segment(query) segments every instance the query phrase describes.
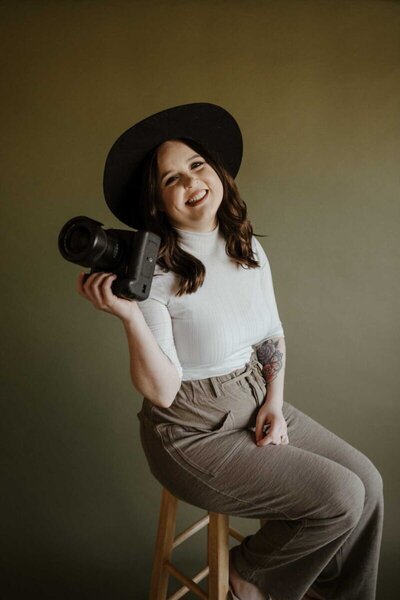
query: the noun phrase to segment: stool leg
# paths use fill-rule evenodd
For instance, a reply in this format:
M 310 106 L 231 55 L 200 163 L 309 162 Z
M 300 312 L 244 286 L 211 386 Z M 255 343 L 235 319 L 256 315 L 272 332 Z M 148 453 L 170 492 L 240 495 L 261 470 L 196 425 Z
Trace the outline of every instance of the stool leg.
M 151 580 L 150 600 L 166 600 L 168 589 L 169 574 L 165 566 L 166 560 L 170 562 L 175 533 L 178 499 L 174 496 L 165 488 L 163 488 L 159 518 L 158 528 Z
M 209 573 L 208 586 L 209 600 L 226 600 L 229 587 L 229 516 L 217 513 L 209 512 L 208 541 L 208 555 Z

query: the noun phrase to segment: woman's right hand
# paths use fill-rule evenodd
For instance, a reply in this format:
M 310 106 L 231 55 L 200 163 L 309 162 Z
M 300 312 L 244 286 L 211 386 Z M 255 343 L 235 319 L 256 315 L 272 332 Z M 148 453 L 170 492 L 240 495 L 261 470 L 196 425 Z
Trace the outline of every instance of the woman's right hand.
M 116 279 L 116 275 L 112 273 L 94 273 L 88 277 L 84 284 L 85 273 L 81 272 L 78 277 L 77 288 L 78 293 L 91 302 L 96 309 L 105 311 L 118 317 L 123 321 L 128 321 L 138 309 L 136 300 L 129 300 L 116 296 L 111 289 L 112 282 Z

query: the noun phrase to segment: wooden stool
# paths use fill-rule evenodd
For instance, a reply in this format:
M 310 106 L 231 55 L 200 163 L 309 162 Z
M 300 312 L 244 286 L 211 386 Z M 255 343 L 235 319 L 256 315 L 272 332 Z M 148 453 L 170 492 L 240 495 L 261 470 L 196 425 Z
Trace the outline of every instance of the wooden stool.
M 203 600 L 226 600 L 229 587 L 229 534 L 240 542 L 245 538 L 237 531 L 229 527 L 229 516 L 222 514 L 211 512 L 175 537 L 176 519 L 178 503 L 178 499 L 165 488 L 163 488 L 155 552 L 153 563 L 150 596 L 150 600 L 177 600 L 190 591 Z M 205 526 L 208 526 L 208 564 L 192 579 L 188 578 L 171 563 L 171 554 L 174 549 Z M 172 575 L 184 585 L 167 599 L 169 576 Z M 208 594 L 197 584 L 208 575 Z

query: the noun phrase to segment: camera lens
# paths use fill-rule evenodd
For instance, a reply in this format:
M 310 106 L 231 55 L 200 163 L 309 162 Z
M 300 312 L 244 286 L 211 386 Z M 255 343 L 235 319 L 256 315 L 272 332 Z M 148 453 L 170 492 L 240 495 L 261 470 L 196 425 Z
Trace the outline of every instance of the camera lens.
M 87 228 L 83 226 L 78 226 L 71 228 L 67 235 L 65 241 L 65 246 L 67 247 L 70 254 L 78 254 L 86 250 L 90 247 L 91 235 Z
M 64 258 L 69 261 L 80 265 L 94 269 L 115 272 L 123 257 L 124 251 L 123 246 L 117 238 L 106 231 L 102 228 L 102 224 L 90 218 L 82 216 L 71 219 L 64 225 L 60 232 L 58 240 L 58 246 L 61 253 Z

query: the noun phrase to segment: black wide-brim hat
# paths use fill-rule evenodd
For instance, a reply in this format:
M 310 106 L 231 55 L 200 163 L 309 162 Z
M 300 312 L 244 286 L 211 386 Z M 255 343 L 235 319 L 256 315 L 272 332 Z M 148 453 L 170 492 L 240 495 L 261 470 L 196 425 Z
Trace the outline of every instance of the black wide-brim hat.
M 186 138 L 200 142 L 210 153 L 218 156 L 231 176 L 235 179 L 240 167 L 243 150 L 242 136 L 238 125 L 231 114 L 221 107 L 210 103 L 191 103 L 170 108 L 152 115 L 130 127 L 115 141 L 108 154 L 105 165 L 103 181 L 103 188 L 106 202 L 111 211 L 119 220 L 135 229 L 144 229 L 144 221 L 140 199 L 140 168 L 147 155 L 156 147 L 169 139 Z

